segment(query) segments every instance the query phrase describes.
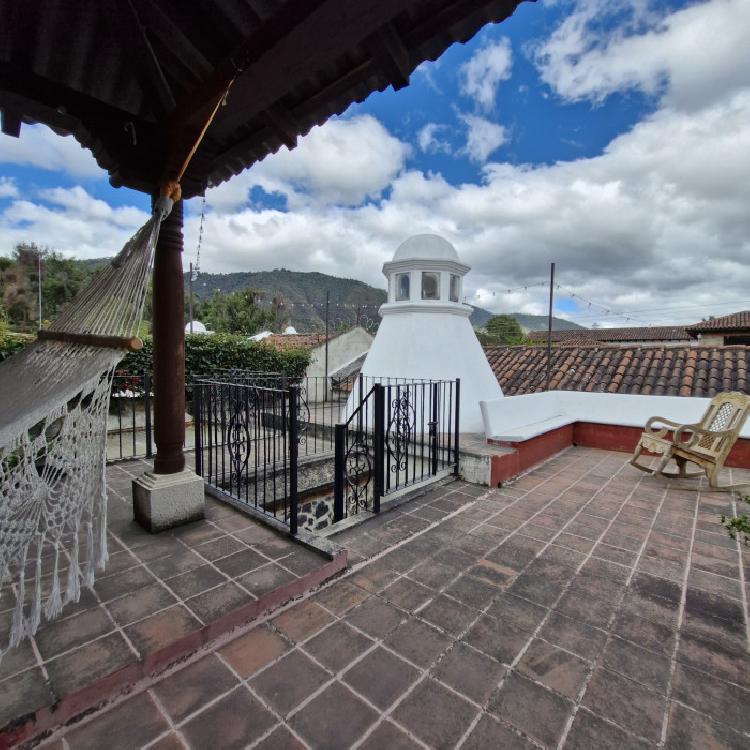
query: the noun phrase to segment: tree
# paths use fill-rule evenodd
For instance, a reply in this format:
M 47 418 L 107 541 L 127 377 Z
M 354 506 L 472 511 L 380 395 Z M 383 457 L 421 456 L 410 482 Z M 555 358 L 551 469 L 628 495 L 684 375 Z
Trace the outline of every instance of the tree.
M 90 280 L 95 271 L 85 268 L 74 260 L 63 257 L 59 252 L 44 250 L 42 254 L 42 301 L 43 315 L 45 319 L 51 319 L 57 316 L 64 305 L 71 301 Z
M 498 315 L 490 318 L 486 324 L 486 336 L 491 342 L 496 344 L 513 345 L 520 344 L 525 342 L 525 337 L 521 328 L 516 319 L 509 315 Z
M 209 329 L 219 333 L 226 333 L 246 335 L 252 335 L 272 325 L 275 317 L 273 312 L 263 310 L 255 305 L 254 299 L 255 295 L 250 289 L 223 295 L 216 290 L 212 297 L 195 305 L 195 318 L 201 320 Z
M 42 317 L 47 320 L 56 317 L 64 305 L 71 301 L 82 287 L 86 285 L 94 272 L 93 268 L 73 259 L 66 258 L 59 253 L 32 243 L 18 243 L 14 249 L 12 258 L 0 258 L 0 274 L 1 278 L 0 299 L 10 323 L 20 327 L 28 327 L 32 321 L 37 321 L 39 314 L 39 273 L 41 268 Z

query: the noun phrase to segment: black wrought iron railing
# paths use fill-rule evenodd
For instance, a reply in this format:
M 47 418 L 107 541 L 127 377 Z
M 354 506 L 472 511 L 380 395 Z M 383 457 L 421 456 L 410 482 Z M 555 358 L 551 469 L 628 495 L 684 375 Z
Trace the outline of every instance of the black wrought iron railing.
M 284 390 L 294 385 L 298 390 L 298 409 L 300 429 L 299 454 L 303 457 L 334 452 L 334 428 L 341 420 L 350 398 L 356 403 L 361 401 L 363 390 L 369 378 L 354 376 L 343 378 L 316 376 L 292 376 L 276 373 L 255 373 L 238 370 L 236 371 L 224 371 L 221 377 L 211 376 L 206 379 L 245 384 Z
M 334 523 L 362 511 L 379 513 L 382 498 L 410 486 L 426 481 L 447 468 L 458 474 L 459 449 L 460 381 L 384 381 L 375 382 L 352 411 L 346 421 L 336 426 L 334 480 Z
M 150 373 L 138 374 L 119 373 L 114 376 L 110 397 L 110 404 L 107 427 L 107 461 L 137 458 L 152 458 L 154 450 L 152 377 Z M 275 381 L 281 374 L 232 369 L 218 369 L 211 372 L 204 377 L 228 382 L 251 383 L 259 385 L 265 384 L 264 378 Z M 192 402 L 193 383 L 186 383 L 186 430 L 184 448 L 191 451 L 194 447 L 193 413 Z
M 195 418 L 195 444 L 196 472 L 224 498 L 252 509 L 287 525 L 293 534 L 297 534 L 297 477 L 299 429 L 299 388 L 292 385 L 285 389 L 268 388 L 250 384 L 203 380 L 193 384 L 193 406 Z
M 115 375 L 112 386 L 109 411 L 107 419 L 107 459 L 111 461 L 130 458 L 151 458 L 153 453 L 152 408 L 151 377 L 146 375 Z

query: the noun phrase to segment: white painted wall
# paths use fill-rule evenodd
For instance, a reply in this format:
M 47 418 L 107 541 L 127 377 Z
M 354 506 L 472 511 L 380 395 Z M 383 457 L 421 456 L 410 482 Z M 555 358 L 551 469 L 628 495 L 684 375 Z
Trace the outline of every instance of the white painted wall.
M 372 335 L 359 325 L 350 330 L 335 337 L 328 342 L 328 373 L 330 374 L 352 362 L 370 349 L 374 339 Z M 325 346 L 324 344 L 312 350 L 311 355 L 311 361 L 306 371 L 307 377 L 325 377 Z
M 650 417 L 661 416 L 676 422 L 685 424 L 698 422 L 710 403 L 710 398 L 661 396 L 555 391 L 507 397 L 480 403 L 485 436 L 510 441 L 522 441 L 536 436 L 555 428 L 578 421 L 614 425 L 629 426 L 642 428 Z M 743 438 L 750 438 L 750 420 L 740 433 Z
M 425 309 L 428 303 L 421 303 L 419 311 L 408 312 L 401 310 L 396 314 L 384 315 L 376 337 L 369 351 L 361 372 L 366 376 L 392 378 L 447 380 L 461 379 L 460 432 L 482 432 L 483 422 L 479 402 L 502 398 L 502 391 L 466 315 L 455 311 L 446 311 L 446 305 L 434 305 L 442 310 L 432 311 Z M 351 404 L 347 404 L 347 413 L 351 413 Z

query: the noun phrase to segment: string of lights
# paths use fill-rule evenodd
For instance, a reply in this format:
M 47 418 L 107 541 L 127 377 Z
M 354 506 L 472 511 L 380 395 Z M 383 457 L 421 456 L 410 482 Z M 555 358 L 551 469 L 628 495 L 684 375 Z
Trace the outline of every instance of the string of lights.
M 299 308 L 312 309 L 318 311 L 326 307 L 325 301 L 319 303 L 297 302 L 286 302 L 282 299 L 277 298 L 268 299 L 260 298 L 256 298 L 255 304 L 259 305 L 276 306 L 286 308 Z M 329 302 L 329 309 L 349 309 L 354 310 L 375 309 L 379 309 L 383 303 L 372 304 L 366 303 L 339 303 Z
M 599 317 L 605 316 L 623 318 L 629 322 L 640 322 L 648 325 L 652 325 L 633 315 L 629 312 L 619 312 L 614 310 L 609 306 L 591 300 L 558 284 L 555 284 L 555 289 L 564 293 L 566 296 L 579 301 L 586 305 L 586 309 L 596 308 L 603 311 L 604 315 Z M 549 281 L 544 281 L 534 282 L 519 287 L 496 290 L 490 293 L 486 293 L 476 292 L 475 294 L 464 297 L 464 302 L 474 299 L 481 300 L 487 298 L 488 296 L 495 297 L 499 294 L 510 294 L 531 289 L 542 288 L 549 288 Z
M 466 302 L 470 299 L 481 299 L 488 296 L 495 297 L 499 294 L 510 294 L 539 287 L 549 287 L 549 282 L 545 281 L 541 281 L 513 288 L 502 289 L 484 293 L 478 291 L 473 295 L 468 295 L 463 298 L 463 301 Z
M 565 293 L 569 297 L 582 302 L 587 305 L 587 309 L 594 307 L 603 310 L 605 315 L 611 315 L 622 318 L 629 322 L 638 322 L 650 326 L 653 324 L 635 316 L 613 310 L 612 308 L 589 299 L 569 289 L 565 288 L 560 285 L 556 284 L 556 289 Z

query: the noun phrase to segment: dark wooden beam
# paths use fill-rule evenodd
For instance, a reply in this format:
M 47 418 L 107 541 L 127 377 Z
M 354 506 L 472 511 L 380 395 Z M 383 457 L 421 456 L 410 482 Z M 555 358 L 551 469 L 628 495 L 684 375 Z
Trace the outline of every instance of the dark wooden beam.
M 121 128 L 125 122 L 132 121 L 140 133 L 154 132 L 155 124 L 148 122 L 137 115 L 106 103 L 100 99 L 81 93 L 55 81 L 35 74 L 27 69 L 14 64 L 0 61 L 0 97 L 7 93 L 14 95 L 19 99 L 57 111 L 63 119 L 91 120 L 101 123 L 110 123 L 112 127 Z M 23 109 L 18 108 L 22 113 L 35 116 Z
M 244 37 L 251 33 L 262 23 L 262 19 L 247 0 L 213 0 L 218 12 L 222 14 L 234 28 L 240 31 Z
M 278 42 L 261 54 L 249 47 L 252 53 L 243 73 L 233 85 L 231 95 L 232 105 L 218 115 L 213 129 L 219 139 L 274 104 L 285 94 L 310 78 L 313 73 L 326 68 L 354 49 L 377 29 L 389 22 L 403 11 L 403 0 L 383 0 L 363 6 L 348 0 L 325 0 L 281 36 Z M 315 71 L 311 70 L 309 52 L 313 44 L 316 50 Z
M 152 32 L 157 35 L 162 43 L 196 79 L 203 80 L 209 77 L 213 70 L 213 66 L 210 62 L 158 3 L 153 0 L 133 0 L 139 16 Z
M 99 166 L 110 174 L 110 182 L 115 186 L 124 186 L 152 192 L 157 185 L 167 147 L 165 132 L 156 129 L 155 125 L 133 114 L 34 74 L 13 64 L 0 62 L 0 108 L 22 113 L 25 119 L 45 124 L 58 132 L 73 135 L 83 147 L 90 149 Z M 133 129 L 136 137 L 133 143 Z
M 305 103 L 289 114 L 300 124 L 308 118 L 310 114 L 317 112 L 326 101 L 335 101 L 352 89 L 375 74 L 371 60 L 368 59 L 358 66 L 353 68 L 345 75 L 325 87 L 304 102 Z M 222 163 L 234 159 L 239 158 L 251 151 L 270 136 L 270 131 L 268 126 L 254 130 L 230 145 L 225 144 L 220 148 L 215 149 L 211 156 L 211 167 L 209 171 L 209 176 L 216 175 L 216 171 Z
M 21 119 L 17 112 L 4 107 L 0 112 L 0 130 L 6 135 L 17 138 L 20 136 L 21 126 Z
M 300 130 L 300 126 L 290 111 L 283 105 L 279 101 L 263 112 L 266 119 L 279 136 L 281 141 L 290 149 L 295 148 Z
M 112 19 L 118 22 L 124 48 L 131 56 L 136 68 L 140 71 L 141 85 L 154 110 L 157 114 L 171 111 L 175 106 L 175 98 L 134 5 L 132 0 L 111 0 L 113 10 Z
M 515 9 L 519 0 L 496 0 L 491 4 L 478 3 L 474 0 L 455 0 L 455 2 L 444 4 L 438 12 L 426 16 L 423 21 L 412 28 L 404 36 L 404 41 L 409 49 L 414 49 L 442 34 L 458 37 L 454 29 L 459 26 L 467 29 L 468 33 L 459 37 L 460 41 L 466 41 L 473 36 L 481 25 L 488 23 L 498 23 L 509 17 Z M 420 59 L 425 57 L 421 54 Z
M 240 67 L 245 67 L 284 38 L 285 34 L 325 0 L 289 0 L 282 13 L 277 14 L 244 39 L 242 43 L 217 65 L 208 80 L 200 87 L 178 101 L 174 109 L 169 115 L 168 122 L 170 129 L 178 128 L 187 121 L 201 118 L 205 111 L 213 105 L 217 96 L 222 95 Z
M 403 43 L 392 23 L 386 23 L 368 39 L 367 46 L 392 83 L 394 90 L 398 90 L 408 85 L 411 72 L 415 66 L 411 62 L 409 52 Z

